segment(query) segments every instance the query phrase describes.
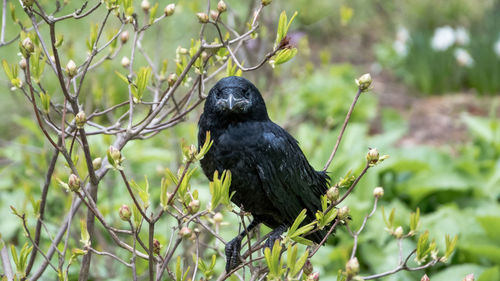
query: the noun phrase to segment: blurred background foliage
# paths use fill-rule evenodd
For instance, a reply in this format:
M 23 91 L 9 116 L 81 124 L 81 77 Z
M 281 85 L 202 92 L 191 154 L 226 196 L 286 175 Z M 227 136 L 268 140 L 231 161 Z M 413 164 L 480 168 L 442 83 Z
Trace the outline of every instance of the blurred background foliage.
M 444 246 L 444 234 L 459 235 L 458 247 L 448 265 L 441 264 L 426 271 L 432 281 L 461 280 L 468 273 L 474 273 L 478 280 L 500 280 L 500 123 L 498 105 L 500 86 L 500 0 L 416 0 L 400 1 L 331 0 L 275 0 L 263 14 L 263 20 L 258 39 L 247 42 L 242 53 L 246 65 L 253 65 L 272 44 L 278 15 L 284 8 L 290 14 L 297 10 L 299 14 L 289 33 L 300 52 L 293 60 L 272 70 L 270 65 L 244 76 L 254 81 L 264 95 L 272 119 L 286 128 L 297 140 L 315 168 L 320 169 L 327 160 L 356 89 L 353 78 L 370 71 L 376 83 L 372 91 L 362 96 L 329 174 L 335 182 L 350 170 L 357 173 L 363 168 L 366 147 L 374 147 L 391 158 L 368 173 L 346 203 L 352 211 L 353 225 L 359 225 L 372 205 L 372 189 L 382 185 L 386 191 L 381 203 L 387 211 L 396 207 L 396 224 L 408 226 L 410 212 L 421 209 L 421 231 L 428 229 L 442 250 Z M 3 215 L 0 229 L 3 241 L 24 241 L 20 222 L 9 210 L 10 204 L 32 215 L 31 200 L 39 197 L 50 148 L 35 122 L 28 104 L 19 92 L 9 91 L 7 77 L 1 74 L 2 100 L 0 104 L 0 211 Z M 160 179 L 165 167 L 175 170 L 181 165 L 180 139 L 195 144 L 200 108 L 183 123 L 148 140 L 133 142 L 124 149 L 127 172 L 139 181 L 147 174 L 155 204 L 159 201 Z M 146 35 L 143 48 L 153 51 L 155 61 L 169 60 L 168 71 L 175 71 L 175 51 L 178 46 L 189 48 L 191 38 L 196 38 L 199 24 L 193 13 L 204 9 L 206 2 L 180 0 L 174 17 L 165 21 Z M 456 114 L 448 117 L 459 123 L 460 139 L 448 138 L 449 127 L 438 128 L 444 140 L 436 146 L 420 140 L 406 141 L 414 134 L 412 124 L 426 118 L 425 114 L 413 114 L 415 102 L 441 95 L 472 98 L 472 106 L 459 107 Z M 360 240 L 359 258 L 363 274 L 372 274 L 395 268 L 398 256 L 396 243 L 385 230 L 381 212 L 377 211 Z M 127 99 L 126 85 L 113 73 L 121 68 L 120 57 L 129 53 L 126 45 L 116 60 L 110 61 L 90 76 L 85 93 L 85 107 L 92 109 L 102 108 Z M 335 280 L 338 270 L 344 268 L 352 247 L 352 238 L 341 227 L 329 244 L 318 252 L 312 261 L 322 280 Z M 72 59 L 79 64 L 88 55 L 83 39 L 89 36 L 90 24 L 98 22 L 99 18 L 89 18 L 83 25 L 67 25 L 60 28 L 65 37 L 63 48 L 64 61 Z M 109 175 L 100 186 L 99 194 L 103 215 L 119 224 L 118 207 L 131 203 L 116 175 Z M 71 198 L 53 180 L 46 212 L 48 230 L 57 230 L 61 210 L 68 210 Z M 93 153 L 103 156 L 111 141 L 110 137 L 90 137 Z M 199 190 L 201 198 L 208 198 L 208 182 L 198 168 L 191 183 Z M 12 63 L 19 61 L 17 42 L 0 48 L 0 57 Z M 249 1 L 227 1 L 228 7 L 243 17 L 249 12 Z M 110 276 L 119 281 L 126 273 L 126 268 L 103 268 L 94 275 Z M 401 272 L 382 280 L 418 280 L 425 272 Z M 158 225 L 158 238 L 164 246 L 168 242 L 168 222 Z M 57 92 L 57 82 L 49 75 L 44 82 L 48 92 Z M 221 226 L 222 236 L 230 239 L 235 230 L 230 224 Z M 17 18 L 25 24 L 27 20 L 16 1 L 8 1 L 15 5 Z M 19 29 L 11 24 L 7 30 L 7 38 L 13 37 Z M 413 250 L 416 241 L 406 240 L 405 251 Z M 54 178 L 66 178 L 64 169 L 57 169 Z M 66 11 L 71 11 L 80 4 L 70 0 Z M 227 213 L 225 221 L 237 223 L 237 218 Z M 137 66 L 145 63 L 143 56 L 138 56 Z M 238 22 L 238 17 L 224 19 L 230 22 Z M 218 261 L 217 269 L 222 271 L 223 263 Z M 33 226 L 36 219 L 30 219 L 28 225 Z M 446 32 L 436 37 L 440 28 Z M 440 110 L 438 105 L 427 110 Z M 75 277 L 79 271 L 73 267 Z

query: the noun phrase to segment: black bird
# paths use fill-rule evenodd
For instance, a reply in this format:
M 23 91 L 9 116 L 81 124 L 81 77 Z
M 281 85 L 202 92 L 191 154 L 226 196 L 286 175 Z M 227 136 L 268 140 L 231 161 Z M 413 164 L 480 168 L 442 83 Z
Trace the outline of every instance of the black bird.
M 199 123 L 198 143 L 200 147 L 204 143 L 207 131 L 211 132 L 213 145 L 201 161 L 201 166 L 206 176 L 211 180 L 215 171 L 230 170 L 232 175 L 230 193 L 235 192 L 231 200 L 238 206 L 251 213 L 253 217 L 252 223 L 247 228 L 248 232 L 261 223 L 273 229 L 266 243 L 266 247 L 271 247 L 291 225 L 303 209 L 307 209 L 307 218 L 304 223 L 312 222 L 317 210 L 321 209 L 320 196 L 327 191 L 329 179 L 325 172 L 318 172 L 311 166 L 293 137 L 282 128 L 269 119 L 265 103 L 259 91 L 251 82 L 244 78 L 234 76 L 221 79 L 209 92 Z M 241 243 L 246 231 L 244 231 L 226 245 L 226 271 L 228 272 L 239 264 Z M 319 244 L 326 234 L 325 230 L 309 234 L 308 238 Z

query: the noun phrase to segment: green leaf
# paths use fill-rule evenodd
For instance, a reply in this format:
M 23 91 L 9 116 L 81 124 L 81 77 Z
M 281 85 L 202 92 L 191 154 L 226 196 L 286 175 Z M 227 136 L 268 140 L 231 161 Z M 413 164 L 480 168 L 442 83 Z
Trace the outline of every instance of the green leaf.
M 12 80 L 17 77 L 14 77 L 12 72 L 8 63 L 4 58 L 2 61 L 2 64 L 4 71 L 9 79 L 10 80 Z
M 143 208 L 146 209 L 148 208 L 150 203 L 149 184 L 149 183 L 147 178 L 145 174 L 144 179 L 145 177 L 145 187 L 142 187 L 135 182 L 134 180 L 130 180 L 130 184 L 131 186 L 139 196 L 140 197 L 142 202 L 143 202 Z
M 136 86 L 136 87 L 135 95 L 133 90 L 133 93 L 136 100 L 135 102 L 139 103 L 142 99 L 144 92 L 151 77 L 151 71 L 152 71 L 151 67 L 141 67 L 137 75 Z
M 296 231 L 297 229 L 307 216 L 306 213 L 306 211 L 308 210 L 304 209 L 299 214 L 292 225 L 288 231 L 288 236 L 289 236 L 293 235 Z
M 19 260 L 16 249 L 12 243 L 11 246 L 11 251 L 12 257 L 18 271 L 20 271 L 20 265 Z
M 43 92 L 40 92 L 40 97 L 43 111 L 47 114 L 50 112 L 50 100 L 51 96 L 48 94 Z
M 418 207 L 415 213 L 412 212 L 410 215 L 410 234 L 412 235 L 418 230 L 420 217 L 420 210 Z
M 278 24 L 277 35 L 275 43 L 274 48 L 277 48 L 283 38 L 287 35 L 288 31 L 289 28 L 295 17 L 296 17 L 298 13 L 296 10 L 295 12 L 290 20 L 291 21 L 287 21 L 287 16 L 285 11 L 282 11 L 279 18 Z
M 138 229 L 140 227 L 142 220 L 142 215 L 139 210 L 135 204 L 132 204 L 132 211 L 134 223 L 135 228 Z
M 286 49 L 279 50 L 269 61 L 269 62 L 273 68 L 277 65 L 278 65 L 282 64 L 292 59 L 297 53 L 297 49 L 295 48 L 284 48 Z
M 456 234 L 452 240 L 449 235 L 445 235 L 445 240 L 446 248 L 444 257 L 442 258 L 443 262 L 446 262 L 454 251 L 456 247 L 458 239 L 458 237 Z
M 159 3 L 157 2 L 152 8 L 151 6 L 150 13 L 149 24 L 152 24 L 153 23 L 156 16 L 157 11 L 158 9 Z
M 88 232 L 87 227 L 86 221 L 85 219 L 81 219 L 80 222 L 81 238 L 80 242 L 82 242 L 85 246 L 90 245 L 90 236 Z

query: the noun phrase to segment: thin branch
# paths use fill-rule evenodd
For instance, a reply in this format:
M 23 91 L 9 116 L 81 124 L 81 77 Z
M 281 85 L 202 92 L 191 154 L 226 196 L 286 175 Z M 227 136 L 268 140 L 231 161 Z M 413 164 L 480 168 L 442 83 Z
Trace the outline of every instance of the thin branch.
M 355 106 L 359 97 L 363 91 L 363 90 L 359 87 L 356 95 L 353 101 L 347 114 L 340 132 L 338 137 L 334 148 L 328 160 L 323 169 L 323 171 L 326 171 L 330 165 L 336 153 L 345 130 Z

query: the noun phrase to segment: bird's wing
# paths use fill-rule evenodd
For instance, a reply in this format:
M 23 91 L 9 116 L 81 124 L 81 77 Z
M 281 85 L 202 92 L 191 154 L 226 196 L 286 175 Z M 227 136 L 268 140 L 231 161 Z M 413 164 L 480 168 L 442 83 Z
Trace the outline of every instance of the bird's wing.
M 310 165 L 298 145 L 296 140 L 283 129 L 271 121 L 263 125 L 259 146 L 259 151 L 262 156 L 257 161 L 257 171 L 265 192 L 277 209 L 281 210 L 282 214 L 289 223 L 293 222 L 298 214 L 305 208 L 308 210 L 308 217 L 314 216 L 314 214 L 320 207 L 320 196 L 326 192 L 327 188 L 327 176 L 314 170 Z

